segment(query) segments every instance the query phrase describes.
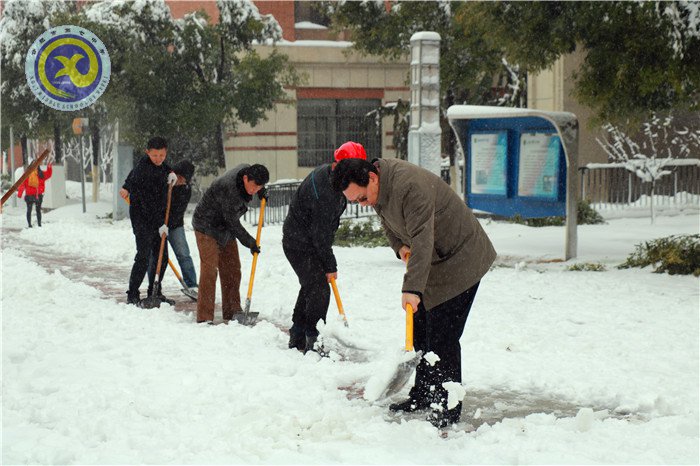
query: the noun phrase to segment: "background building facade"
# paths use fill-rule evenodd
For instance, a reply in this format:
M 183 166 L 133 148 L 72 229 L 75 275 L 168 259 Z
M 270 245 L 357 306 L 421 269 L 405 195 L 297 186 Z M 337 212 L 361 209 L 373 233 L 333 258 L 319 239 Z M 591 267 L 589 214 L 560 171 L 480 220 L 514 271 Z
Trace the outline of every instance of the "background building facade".
M 369 157 L 395 157 L 396 151 L 392 145 L 393 121 L 390 116 L 377 121 L 367 114 L 381 106 L 401 99 L 408 102 L 410 95 L 408 81 L 409 66 L 408 59 L 400 62 L 388 62 L 377 57 L 363 56 L 353 51 L 345 33 L 333 36 L 328 29 L 328 21 L 312 5 L 316 2 L 260 1 L 254 3 L 261 14 L 272 14 L 283 29 L 283 41 L 276 44 L 276 48 L 289 57 L 290 62 L 304 79 L 299 87 L 286 89 L 287 99 L 276 103 L 275 108 L 267 114 L 267 119 L 254 126 L 238 123 L 234 132 L 230 126 L 224 140 L 226 170 L 240 163 L 262 163 L 269 168 L 272 180 L 302 179 L 316 166 L 331 161 L 334 149 L 347 140 L 353 140 L 365 145 Z M 204 9 L 213 21 L 218 20 L 215 2 L 197 2 L 169 1 L 171 12 L 177 18 L 195 10 Z M 255 49 L 262 56 L 269 54 L 274 47 L 269 45 L 256 45 Z

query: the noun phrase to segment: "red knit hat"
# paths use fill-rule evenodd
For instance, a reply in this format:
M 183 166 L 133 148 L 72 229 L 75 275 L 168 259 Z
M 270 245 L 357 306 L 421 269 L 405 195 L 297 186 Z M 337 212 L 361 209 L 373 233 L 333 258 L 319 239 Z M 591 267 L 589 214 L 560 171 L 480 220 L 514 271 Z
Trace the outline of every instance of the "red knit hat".
M 335 161 L 338 162 L 344 159 L 350 159 L 354 158 L 366 160 L 367 158 L 366 152 L 364 148 L 361 144 L 355 142 L 349 141 L 340 146 L 334 153 Z

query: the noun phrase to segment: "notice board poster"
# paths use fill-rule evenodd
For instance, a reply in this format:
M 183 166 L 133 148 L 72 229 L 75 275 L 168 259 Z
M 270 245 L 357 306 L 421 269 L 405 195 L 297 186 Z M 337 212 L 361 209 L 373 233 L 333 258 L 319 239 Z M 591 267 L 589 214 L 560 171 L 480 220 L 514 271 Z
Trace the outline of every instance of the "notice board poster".
M 470 143 L 471 153 L 471 193 L 480 194 L 487 194 L 506 195 L 507 131 L 499 131 L 501 132 L 472 134 Z
M 523 196 L 557 198 L 558 193 L 558 184 L 560 144 L 560 138 L 554 134 L 534 133 L 526 133 L 521 135 L 518 177 L 518 195 Z

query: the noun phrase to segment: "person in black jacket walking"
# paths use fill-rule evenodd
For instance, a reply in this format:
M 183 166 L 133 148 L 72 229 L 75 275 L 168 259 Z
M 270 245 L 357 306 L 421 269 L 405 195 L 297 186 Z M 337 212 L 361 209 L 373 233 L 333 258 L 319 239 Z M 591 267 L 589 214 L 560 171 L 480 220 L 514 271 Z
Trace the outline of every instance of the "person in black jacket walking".
M 183 160 L 171 167 L 178 178 L 173 188 L 170 213 L 168 223 L 168 242 L 172 248 L 182 272 L 183 282 L 196 298 L 198 282 L 196 272 L 187 241 L 184 226 L 184 216 L 192 194 L 191 182 L 195 169 L 194 165 L 189 160 Z M 148 272 L 149 280 L 149 294 L 151 293 L 154 280 L 157 257 L 151 256 Z M 161 284 L 166 267 L 162 265 L 160 279 Z
M 222 314 L 225 321 L 233 319 L 234 313 L 242 311 L 240 300 L 241 265 L 236 239 L 253 253 L 260 253 L 254 237 L 250 235 L 240 223 L 240 218 L 248 211 L 247 206 L 256 192 L 261 199 L 265 195 L 264 186 L 269 180 L 269 172 L 265 166 L 257 164 L 251 165 L 241 164 L 216 179 L 203 195 L 195 210 L 192 222 L 200 255 L 200 277 L 197 306 L 197 323 L 214 321 L 214 314 L 217 273 L 220 277 L 222 292 Z
M 337 279 L 337 264 L 332 248 L 334 237 L 347 204 L 346 198 L 340 193 L 333 190 L 330 180 L 331 172 L 335 165 L 330 163 L 319 166 L 303 180 L 293 197 L 283 227 L 283 237 L 282 242 L 284 253 L 298 277 L 301 286 L 293 312 L 290 338 L 288 346 L 305 352 L 314 350 L 319 333 L 316 327 L 319 320 L 325 320 L 330 300 L 330 290 L 328 284 L 332 278 Z M 366 159 L 366 153 L 362 145 L 350 141 L 340 146 L 334 153 L 336 163 L 345 158 L 359 158 Z
M 173 184 L 177 181 L 177 177 L 165 162 L 167 154 L 167 141 L 161 137 L 152 137 L 147 144 L 146 153 L 128 175 L 119 194 L 125 199 L 130 198 L 129 212 L 137 250 L 130 276 L 126 303 L 140 305 L 140 293 L 139 289 L 147 273 L 149 262 L 151 256 L 158 257 L 161 236 L 168 234 L 168 227 L 164 224 L 167 199 L 168 184 Z M 167 247 L 163 254 L 163 262 L 167 263 Z M 161 295 L 161 300 L 165 302 L 165 297 Z

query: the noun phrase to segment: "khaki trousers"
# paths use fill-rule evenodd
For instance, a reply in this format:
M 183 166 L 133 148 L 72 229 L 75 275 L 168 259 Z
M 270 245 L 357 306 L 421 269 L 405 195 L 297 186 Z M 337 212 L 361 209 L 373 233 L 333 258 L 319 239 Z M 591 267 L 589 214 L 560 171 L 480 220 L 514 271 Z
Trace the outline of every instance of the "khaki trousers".
M 213 321 L 214 317 L 217 273 L 220 277 L 222 300 L 222 314 L 224 320 L 231 320 L 234 313 L 242 311 L 240 299 L 241 266 L 238 248 L 236 240 L 228 242 L 225 247 L 220 248 L 216 240 L 212 237 L 201 232 L 195 231 L 196 240 L 200 256 L 200 278 L 198 290 L 197 311 L 197 322 Z

